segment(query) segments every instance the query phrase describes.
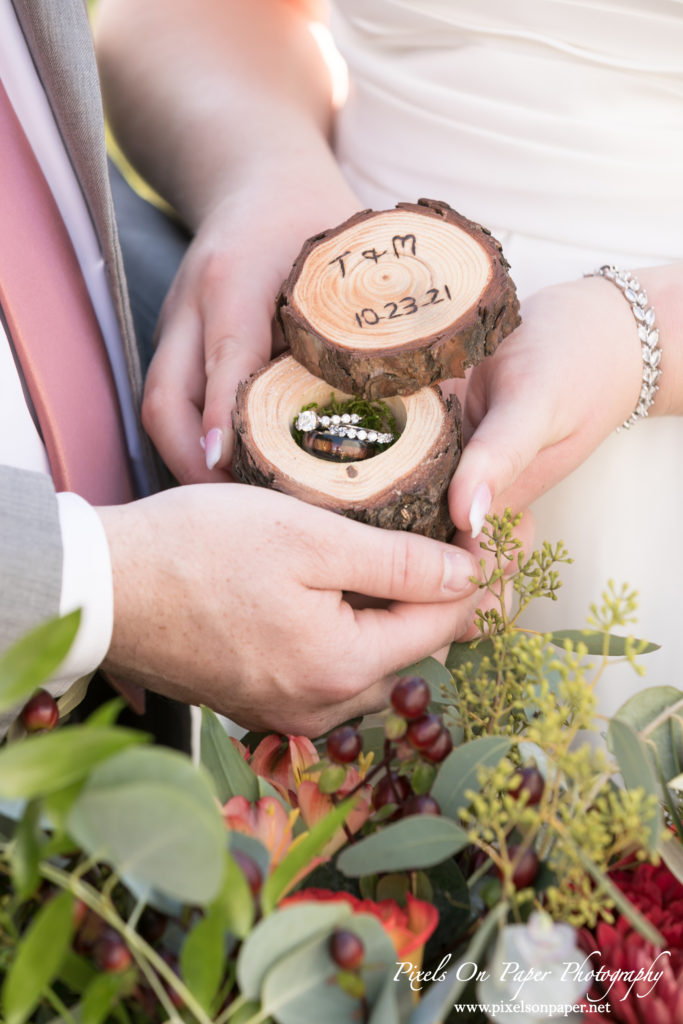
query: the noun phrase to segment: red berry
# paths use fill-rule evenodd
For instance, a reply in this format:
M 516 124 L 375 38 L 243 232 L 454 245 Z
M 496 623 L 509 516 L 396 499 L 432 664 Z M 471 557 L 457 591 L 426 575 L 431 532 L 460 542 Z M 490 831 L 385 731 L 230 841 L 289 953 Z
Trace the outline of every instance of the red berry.
M 332 959 L 339 967 L 345 970 L 355 970 L 362 964 L 365 952 L 364 945 L 360 938 L 350 930 L 338 929 L 333 932 L 329 942 L 329 952 Z
M 21 722 L 28 733 L 53 730 L 59 719 L 59 711 L 55 699 L 46 690 L 39 690 L 28 702 L 24 707 L 21 713 Z
M 545 782 L 543 776 L 536 766 L 528 766 L 517 770 L 516 774 L 521 775 L 521 782 L 515 789 L 510 791 L 511 795 L 515 798 L 519 798 L 523 793 L 527 793 L 527 804 L 532 806 L 538 804 L 542 797 L 545 787 Z
M 398 714 L 407 719 L 416 719 L 425 713 L 431 698 L 430 688 L 425 680 L 419 677 L 408 677 L 402 679 L 393 687 L 390 698 L 392 706 Z
M 388 804 L 401 804 L 411 796 L 412 788 L 408 779 L 404 776 L 392 774 L 383 776 L 374 788 L 372 798 L 372 805 L 376 811 Z
M 83 924 L 88 913 L 88 906 L 80 899 L 76 899 L 73 905 L 72 912 L 72 919 L 74 932 L 77 932 Z
M 532 886 L 538 875 L 540 868 L 540 862 L 536 853 L 530 849 L 525 850 L 515 868 L 512 878 L 512 882 L 516 889 L 523 889 Z M 509 852 L 510 859 L 514 861 L 517 859 L 517 847 L 510 847 Z
M 104 933 L 105 929 L 105 923 L 102 918 L 89 908 L 87 908 L 81 919 L 80 924 L 76 925 L 76 934 L 73 943 L 74 950 L 79 954 L 87 956 L 92 952 L 93 948 L 96 943 Z M 80 911 L 76 911 L 74 907 L 77 918 L 81 916 Z
M 132 962 L 132 956 L 127 946 L 119 935 L 111 930 L 107 930 L 97 942 L 94 952 L 94 959 L 99 970 L 109 973 L 118 973 L 129 967 Z
M 439 805 L 435 799 L 427 794 L 414 796 L 405 803 L 403 811 L 403 816 L 410 816 L 419 814 L 436 815 L 440 815 L 441 813 Z
M 453 749 L 453 743 L 450 733 L 444 725 L 441 732 L 433 742 L 428 747 L 421 750 L 421 756 L 432 763 L 439 763 L 443 761 Z
M 354 761 L 362 750 L 363 743 L 359 732 L 352 726 L 341 726 L 333 731 L 327 738 L 326 747 L 328 755 L 332 761 L 344 764 Z
M 261 889 L 263 882 L 263 877 L 260 869 L 255 860 L 247 854 L 239 850 L 232 850 L 231 855 L 240 868 L 245 877 L 253 896 L 257 896 Z
M 443 724 L 440 716 L 433 714 L 425 714 L 419 718 L 410 722 L 406 734 L 406 738 L 412 747 L 418 750 L 424 750 L 431 746 L 441 734 L 443 729 Z

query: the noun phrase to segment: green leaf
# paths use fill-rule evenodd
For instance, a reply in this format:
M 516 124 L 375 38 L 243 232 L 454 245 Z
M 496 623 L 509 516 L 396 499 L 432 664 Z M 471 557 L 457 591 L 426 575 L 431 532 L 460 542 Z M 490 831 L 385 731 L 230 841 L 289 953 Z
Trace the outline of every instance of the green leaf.
M 207 707 L 202 706 L 202 714 L 200 744 L 200 760 L 214 781 L 219 801 L 224 805 L 232 796 L 241 795 L 252 803 L 259 798 L 258 778 L 239 752 L 234 746 L 216 714 Z
M 564 648 L 565 640 L 570 640 L 575 648 L 580 643 L 586 647 L 588 655 L 597 656 L 625 656 L 627 647 L 627 638 L 592 630 L 565 629 L 553 632 L 549 636 L 550 642 L 559 648 Z M 660 649 L 658 644 L 631 638 L 631 643 L 638 645 L 643 644 L 645 645 L 640 653 L 646 654 Z
M 8 711 L 23 702 L 52 675 L 64 659 L 76 635 L 80 620 L 80 609 L 66 616 L 51 619 L 31 631 L 10 647 L 0 658 L 0 713 Z
M 466 663 L 471 663 L 475 671 L 478 671 L 485 657 L 492 658 L 494 650 L 494 644 L 489 638 L 477 641 L 462 643 L 451 643 L 445 664 L 446 668 L 452 670 L 463 667 Z
M 354 1019 L 354 1012 L 360 1008 L 359 1002 L 346 994 L 333 980 L 338 970 L 328 954 L 329 933 L 318 937 L 279 960 L 267 973 L 262 988 L 262 1012 L 271 1014 L 280 1024 L 300 1024 L 304 1021 L 323 1021 L 327 1024 L 345 1024 Z M 362 972 L 368 1003 L 371 1007 L 381 995 L 389 971 L 395 972 L 396 953 L 392 942 L 376 917 L 364 914 L 354 914 L 346 926 L 358 935 L 364 945 L 367 970 Z M 389 1017 L 387 1024 L 396 1018 Z
M 662 859 L 671 873 L 675 876 L 680 883 L 683 884 L 683 847 L 680 842 L 675 839 L 669 839 L 660 843 L 659 850 Z
M 224 908 L 220 900 L 208 908 L 206 913 L 188 934 L 183 944 L 180 955 L 180 964 L 182 976 L 191 992 L 206 1011 L 210 1012 L 212 1002 L 220 986 L 225 967 L 226 955 L 225 933 L 226 929 Z
M 299 902 L 276 910 L 257 925 L 242 945 L 237 962 L 237 977 L 240 993 L 247 998 L 255 1000 L 259 998 L 264 979 L 268 971 L 285 955 L 321 935 L 329 935 L 333 928 L 351 917 L 351 906 L 346 902 Z
M 8 971 L 2 991 L 2 998 L 5 1015 L 5 1024 L 24 1024 L 41 1000 L 43 991 L 56 977 L 63 959 L 70 945 L 73 931 L 73 895 L 64 891 L 55 896 L 42 906 L 18 944 L 14 961 Z
M 452 691 L 453 685 L 453 679 L 448 669 L 433 657 L 427 657 L 401 670 L 397 674 L 403 677 L 417 676 L 425 679 L 429 685 L 433 701 L 440 703 L 446 703 L 452 701 L 452 695 L 447 698 L 442 693 L 442 685 Z
M 137 730 L 101 727 L 73 726 L 50 733 L 35 735 L 0 748 L 0 795 L 11 798 L 22 797 L 30 799 L 54 792 L 84 778 L 94 766 L 129 746 L 145 742 L 148 738 Z
M 634 929 L 640 933 L 646 940 L 659 948 L 666 948 L 666 943 L 663 937 L 651 923 L 628 899 L 603 871 L 595 865 L 579 846 L 574 846 L 577 855 L 588 872 L 601 890 L 605 892 L 615 905 L 618 911 L 629 920 Z
M 394 872 L 429 867 L 439 863 L 459 851 L 469 842 L 466 832 L 447 817 L 427 815 L 411 815 L 345 848 L 338 857 L 337 867 L 345 876 L 356 877 L 376 873 Z
M 23 902 L 31 896 L 37 888 L 40 880 L 39 867 L 41 848 L 39 825 L 41 810 L 41 802 L 36 800 L 29 803 L 16 831 L 10 853 L 10 864 L 13 884 L 18 901 Z
M 658 848 L 662 827 L 662 817 L 659 808 L 659 788 L 649 754 L 645 745 L 631 725 L 615 717 L 610 722 L 608 729 L 608 743 L 616 758 L 625 786 L 629 789 L 642 789 L 657 800 L 657 811 L 647 824 L 643 822 L 643 827 L 646 831 L 646 847 L 651 854 Z
M 62 961 L 59 971 L 59 983 L 63 984 L 73 992 L 79 995 L 83 994 L 96 976 L 96 970 L 94 964 L 70 949 Z
M 407 1024 L 441 1024 L 458 999 L 468 982 L 469 974 L 465 972 L 458 978 L 462 965 L 479 964 L 496 930 L 504 925 L 509 907 L 503 902 L 487 915 L 479 925 L 466 951 L 456 965 L 447 968 L 446 978 L 441 981 L 434 980 L 427 992 L 420 1000 L 419 1004 L 410 1017 Z
M 120 714 L 126 706 L 126 701 L 121 697 L 117 697 L 97 707 L 88 717 L 85 723 L 88 727 L 99 726 L 113 726 L 116 722 Z
M 255 911 L 254 898 L 244 874 L 230 853 L 226 852 L 226 866 L 225 877 L 221 892 L 218 898 L 222 905 L 226 927 L 231 933 L 239 938 L 244 939 L 248 935 L 253 923 Z
M 346 800 L 331 811 L 311 828 L 309 832 L 292 847 L 266 881 L 263 887 L 261 897 L 261 904 L 264 915 L 271 912 L 299 874 L 315 857 L 319 855 L 326 844 L 343 824 L 355 804 L 353 800 Z
M 683 697 L 683 692 L 671 686 L 647 687 L 625 702 L 618 710 L 614 717 L 629 724 L 639 733 L 648 730 L 647 745 L 665 780 L 670 780 L 681 772 L 683 757 L 683 731 L 678 715 Z M 662 719 L 652 732 L 647 729 L 654 721 Z
M 79 1020 L 81 1024 L 101 1024 L 106 1020 L 119 997 L 125 994 L 130 988 L 131 981 L 130 974 L 124 973 L 106 973 L 97 975 L 91 982 L 84 994 Z
M 138 895 L 146 886 L 179 901 L 206 905 L 217 896 L 224 872 L 226 836 L 225 827 L 208 778 L 183 755 L 160 747 L 127 750 L 96 768 L 74 804 L 67 822 L 69 832 L 89 854 L 108 861 L 120 875 L 135 880 Z
M 511 743 L 509 738 L 502 736 L 479 737 L 462 745 L 451 752 L 442 763 L 432 790 L 431 794 L 438 803 L 443 816 L 459 821 L 459 811 L 468 805 L 469 801 L 465 794 L 469 790 L 477 792 L 480 788 L 477 777 L 478 766 L 494 766 L 508 753 Z

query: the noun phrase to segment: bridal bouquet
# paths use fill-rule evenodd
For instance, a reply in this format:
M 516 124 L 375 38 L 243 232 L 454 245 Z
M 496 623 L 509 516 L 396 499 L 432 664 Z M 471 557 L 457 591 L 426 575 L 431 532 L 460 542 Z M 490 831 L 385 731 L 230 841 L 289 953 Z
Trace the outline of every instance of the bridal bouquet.
M 444 666 L 430 658 L 406 669 L 392 691 L 390 708 L 369 723 L 349 722 L 315 743 L 304 737 L 272 735 L 231 740 L 212 711 L 202 709 L 200 766 L 180 754 L 146 745 L 144 736 L 115 725 L 119 702 L 104 706 L 84 724 L 50 729 L 57 717 L 45 694 L 30 699 L 22 719 L 32 733 L 0 749 L 0 1004 L 5 1021 L 130 1022 L 175 1021 L 223 1024 L 438 1024 L 449 1021 L 537 1022 L 564 1018 L 669 1024 L 683 1021 L 683 864 L 681 691 L 665 686 L 644 690 L 597 727 L 594 686 L 615 656 L 633 663 L 654 645 L 621 635 L 634 620 L 635 594 L 611 586 L 591 611 L 588 630 L 539 635 L 519 627 L 519 616 L 535 598 L 557 596 L 559 564 L 568 560 L 562 545 L 547 545 L 525 558 L 514 535 L 514 517 L 491 517 L 483 540 L 481 641 L 453 645 Z M 67 651 L 76 623 L 70 617 L 43 626 L 0 660 L 0 712 L 28 698 Z M 508 612 L 507 588 L 516 592 L 515 614 Z

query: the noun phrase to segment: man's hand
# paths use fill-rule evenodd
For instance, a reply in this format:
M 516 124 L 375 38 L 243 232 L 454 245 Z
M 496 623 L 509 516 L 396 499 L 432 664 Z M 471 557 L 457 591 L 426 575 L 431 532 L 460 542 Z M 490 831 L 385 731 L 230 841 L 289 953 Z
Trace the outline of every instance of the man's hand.
M 115 600 L 114 633 L 105 668 L 166 695 L 192 703 L 204 702 L 246 727 L 318 735 L 348 717 L 382 708 L 388 698 L 390 673 L 439 649 L 465 631 L 472 618 L 478 594 L 470 580 L 476 569 L 471 556 L 451 546 L 416 535 L 375 529 L 271 491 L 232 484 L 178 488 L 123 507 L 100 509 L 112 552 Z M 345 591 L 389 600 L 388 607 L 356 609 L 345 598 Z

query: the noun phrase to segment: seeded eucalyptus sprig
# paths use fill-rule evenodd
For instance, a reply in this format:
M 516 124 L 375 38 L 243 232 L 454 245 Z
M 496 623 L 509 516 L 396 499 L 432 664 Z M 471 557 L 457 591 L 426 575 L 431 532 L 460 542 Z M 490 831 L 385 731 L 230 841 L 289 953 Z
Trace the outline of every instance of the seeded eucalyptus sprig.
M 595 687 L 615 649 L 640 670 L 633 658 L 648 647 L 643 641 L 611 637 L 611 630 L 632 624 L 638 598 L 628 587 L 609 585 L 600 602 L 590 607 L 589 636 L 576 631 L 542 635 L 518 626 L 519 617 L 534 599 L 544 597 L 555 600 L 561 584 L 557 566 L 571 561 L 563 544 L 545 544 L 525 559 L 514 532 L 520 520 L 508 510 L 501 517 L 489 516 L 484 530 L 481 590 L 494 598 L 494 608 L 479 612 L 478 623 L 484 638 L 474 645 L 452 645 L 447 662 L 453 682 L 442 686 L 442 699 L 449 705 L 450 725 L 466 741 L 499 736 L 510 740 L 504 756 L 498 762 L 478 767 L 476 787 L 465 794 L 470 803 L 459 812 L 470 841 L 494 864 L 500 885 L 495 899 L 502 898 L 521 915 L 540 901 L 555 919 L 593 927 L 600 918 L 611 920 L 615 897 L 605 874 L 619 864 L 650 857 L 654 851 L 643 842 L 644 833 L 658 834 L 658 799 L 641 787 L 619 788 L 613 782 L 619 769 L 600 743 L 586 741 L 586 734 L 597 734 Z M 528 800 L 521 780 L 536 763 L 543 769 L 544 783 L 539 800 Z M 517 598 L 517 610 L 507 611 L 505 590 L 511 586 Z M 589 652 L 598 655 L 595 664 L 586 662 Z

